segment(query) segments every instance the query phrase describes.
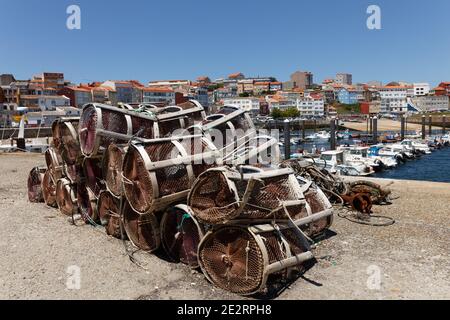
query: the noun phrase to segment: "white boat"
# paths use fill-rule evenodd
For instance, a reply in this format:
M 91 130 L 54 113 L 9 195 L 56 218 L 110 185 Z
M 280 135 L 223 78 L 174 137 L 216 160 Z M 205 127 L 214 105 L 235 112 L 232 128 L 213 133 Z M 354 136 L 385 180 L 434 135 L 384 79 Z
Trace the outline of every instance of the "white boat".
M 399 144 L 404 145 L 405 145 L 414 150 L 418 150 L 426 154 L 431 154 L 431 150 L 427 144 L 422 143 L 415 140 L 407 139 L 405 139 Z
M 367 176 L 373 174 L 374 172 L 373 168 L 360 161 L 356 161 L 346 162 L 344 156 L 344 151 L 340 150 L 334 151 L 326 151 L 321 154 L 319 158 L 306 158 L 305 160 L 314 164 L 334 174 L 342 175 L 355 176 Z
M 392 152 L 392 153 L 386 150 L 382 151 L 384 147 L 383 143 L 378 145 L 374 145 L 369 148 L 368 152 L 368 156 L 371 158 L 377 159 L 381 161 L 382 162 L 384 167 L 388 169 L 395 168 L 399 163 L 400 162 L 404 162 L 404 160 L 407 161 L 401 153 Z
M 392 168 L 398 165 L 396 160 L 392 158 L 383 158 L 379 156 L 375 156 L 369 155 L 369 151 L 370 147 L 358 146 L 340 146 L 337 150 L 343 150 L 344 152 L 345 161 L 350 164 L 355 161 L 359 162 L 363 162 L 367 165 L 373 168 L 374 171 L 376 172 L 380 171 L 385 168 Z
M 329 132 L 325 131 L 319 131 L 316 135 L 318 139 L 322 139 L 327 140 L 331 138 L 331 134 Z
M 399 144 L 388 144 L 390 145 L 386 145 L 381 149 L 379 151 L 379 155 L 383 157 L 385 156 L 388 157 L 392 157 L 398 161 L 404 162 L 408 159 L 412 159 L 415 157 L 414 156 L 411 151 L 409 151 L 407 147 Z
M 309 135 L 308 134 L 305 138 L 305 140 L 311 141 L 312 140 L 316 140 L 318 138 L 316 133 L 313 134 Z

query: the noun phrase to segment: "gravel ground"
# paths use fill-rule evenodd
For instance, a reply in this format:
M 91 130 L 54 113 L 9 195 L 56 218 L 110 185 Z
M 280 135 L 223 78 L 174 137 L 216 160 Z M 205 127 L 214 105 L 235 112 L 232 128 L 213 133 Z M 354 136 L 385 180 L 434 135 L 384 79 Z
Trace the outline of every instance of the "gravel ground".
M 121 241 L 108 237 L 99 230 L 88 226 L 74 227 L 55 209 L 48 208 L 43 204 L 29 204 L 26 195 L 26 180 L 28 172 L 33 166 L 44 163 L 43 155 L 9 155 L 0 154 L 0 215 L 2 219 L 0 226 L 0 299 L 239 299 L 240 297 L 215 288 L 206 281 L 202 274 L 180 265 L 170 263 L 152 255 L 141 256 L 149 271 L 139 268 L 128 259 Z M 315 252 L 318 260 L 305 274 L 280 294 L 278 299 L 450 299 L 450 184 L 404 181 L 394 181 L 390 187 L 399 198 L 390 206 L 375 207 L 375 213 L 391 216 L 396 220 L 396 224 L 389 227 L 374 227 L 354 224 L 337 216 L 327 239 L 321 242 Z M 81 273 L 81 286 L 79 290 L 69 290 L 66 285 L 69 266 L 79 266 Z M 379 271 L 381 283 L 379 287 L 372 281 Z M 376 180 L 383 184 L 389 184 L 388 180 Z

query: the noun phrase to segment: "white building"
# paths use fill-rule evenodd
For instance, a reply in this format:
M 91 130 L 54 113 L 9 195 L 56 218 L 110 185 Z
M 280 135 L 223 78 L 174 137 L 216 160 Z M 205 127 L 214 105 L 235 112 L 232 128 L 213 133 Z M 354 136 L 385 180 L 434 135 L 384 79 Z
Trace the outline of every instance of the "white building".
M 156 81 L 151 81 L 148 83 L 148 87 L 169 87 L 176 91 L 185 92 L 186 94 L 189 90 L 191 85 L 191 81 L 187 80 L 160 80 Z
M 340 73 L 336 75 L 336 78 L 335 83 L 343 85 L 352 85 L 352 75 L 350 74 L 344 73 Z
M 260 102 L 258 98 L 248 97 L 237 97 L 233 98 L 228 98 L 223 100 L 224 105 L 233 106 L 235 106 L 239 108 L 252 113 L 253 114 L 259 114 L 260 108 Z
M 379 88 L 379 90 L 381 101 L 381 114 L 401 113 L 405 113 L 407 110 L 407 98 L 411 91 L 412 87 L 402 86 L 384 86 Z
M 63 95 L 61 96 L 55 95 L 49 96 L 51 95 L 24 95 L 20 97 L 21 104 L 25 107 L 27 107 L 31 110 L 36 109 L 40 109 L 41 111 L 45 111 L 54 110 L 58 107 L 63 106 L 70 106 L 70 98 Z
M 144 88 L 143 91 L 143 103 L 155 104 L 174 105 L 175 105 L 175 93 L 171 88 L 165 87 L 152 87 L 148 88 Z
M 302 116 L 311 116 L 320 117 L 324 116 L 325 111 L 324 100 L 321 96 L 314 94 L 310 94 L 302 98 L 297 99 L 297 108 Z
M 415 83 L 413 84 L 414 96 L 424 96 L 429 94 L 430 92 L 430 84 L 426 83 Z
M 421 112 L 423 111 L 427 112 L 438 111 L 449 111 L 449 96 L 444 95 L 444 96 L 427 95 L 425 96 L 420 96 L 414 97 L 410 99 L 409 103 L 411 103 L 414 108 Z

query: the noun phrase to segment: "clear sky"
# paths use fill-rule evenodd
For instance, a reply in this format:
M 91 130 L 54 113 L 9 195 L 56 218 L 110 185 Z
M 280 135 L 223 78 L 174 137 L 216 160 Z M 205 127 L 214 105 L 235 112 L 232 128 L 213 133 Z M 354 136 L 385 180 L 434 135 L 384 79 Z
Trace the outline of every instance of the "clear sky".
M 1 41 L 0 46 L 0 73 L 12 73 L 21 80 L 43 71 L 60 71 L 66 73 L 66 78 L 75 82 L 114 79 L 136 79 L 146 83 L 150 80 L 165 79 L 194 79 L 202 74 L 214 79 L 239 71 L 248 76 L 262 76 L 273 75 L 284 82 L 295 69 L 313 71 L 315 83 L 334 76 L 337 72 L 348 72 L 354 74 L 354 82 L 377 80 L 385 82 L 396 80 L 413 82 L 426 81 L 434 85 L 444 80 L 450 81 L 450 1 L 446 0 L 341 0 L 303 1 L 271 0 L 172 0 L 80 0 L 0 0 Z M 373 3 L 381 8 L 382 30 L 369 30 L 366 25 L 367 7 Z M 81 30 L 68 30 L 66 8 L 73 3 L 81 7 Z

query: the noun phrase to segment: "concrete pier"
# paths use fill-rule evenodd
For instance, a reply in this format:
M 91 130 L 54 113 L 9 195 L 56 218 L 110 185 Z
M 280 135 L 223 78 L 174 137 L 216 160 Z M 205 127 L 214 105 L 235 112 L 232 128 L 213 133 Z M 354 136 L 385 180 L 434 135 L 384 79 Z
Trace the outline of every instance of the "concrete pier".
M 87 225 L 75 227 L 54 208 L 49 208 L 42 204 L 29 204 L 26 194 L 26 181 L 29 170 L 37 165 L 45 165 L 44 156 L 37 154 L 0 154 L 2 177 L 0 181 L 0 214 L 2 218 L 0 248 L 2 254 L 0 258 L 0 299 L 199 299 L 203 300 L 242 299 L 241 297 L 211 286 L 202 274 L 179 264 L 168 263 L 153 255 L 140 254 L 136 257 L 150 269 L 146 271 L 133 264 L 125 253 L 122 241 L 109 237 Z M 374 214 L 392 217 L 397 223 L 388 227 L 374 227 L 356 224 L 335 216 L 333 225 L 314 251 L 318 261 L 276 299 L 315 299 L 450 299 L 450 251 L 450 224 L 447 211 L 450 206 L 450 184 L 426 182 L 370 179 L 393 190 L 393 205 L 374 206 Z M 67 290 L 67 268 L 75 264 L 81 268 L 82 280 L 80 290 Z M 379 290 L 372 290 L 367 286 L 368 278 L 373 270 L 379 271 L 381 283 Z

